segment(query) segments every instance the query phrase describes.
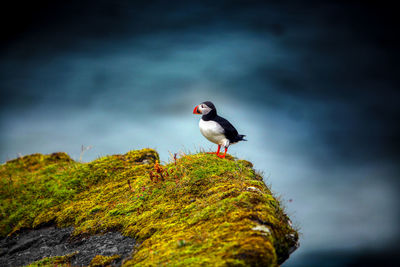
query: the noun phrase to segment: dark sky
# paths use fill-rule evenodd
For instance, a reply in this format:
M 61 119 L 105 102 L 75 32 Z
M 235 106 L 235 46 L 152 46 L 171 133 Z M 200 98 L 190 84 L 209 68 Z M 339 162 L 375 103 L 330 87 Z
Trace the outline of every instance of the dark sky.
M 102 1 L 16 1 L 1 9 L 0 82 L 0 160 L 4 162 L 18 154 L 45 153 L 62 150 L 77 158 L 81 144 L 94 146 L 86 161 L 101 155 L 125 152 L 130 149 L 146 146 L 156 147 L 165 161 L 169 151 L 209 145 L 201 138 L 190 114 L 194 106 L 205 100 L 212 100 L 223 115 L 227 115 L 242 133 L 247 134 L 249 143 L 229 149 L 238 156 L 250 159 L 263 171 L 271 175 L 271 185 L 286 197 L 298 199 L 288 208 L 304 231 L 303 250 L 296 252 L 303 257 L 308 266 L 318 266 L 323 261 L 331 261 L 329 255 L 346 255 L 346 260 L 332 266 L 345 265 L 350 262 L 362 265 L 363 255 L 374 255 L 379 259 L 386 246 L 368 247 L 365 243 L 388 244 L 396 241 L 399 234 L 398 222 L 399 154 L 399 126 L 400 113 L 398 81 L 399 65 L 398 11 L 387 2 L 349 1 L 345 4 L 331 1 Z M 316 231 L 330 231 L 331 243 L 327 242 Z M 366 205 L 387 206 L 377 214 Z M 306 261 L 321 249 L 317 262 Z M 347 229 L 335 240 L 335 228 Z M 288 262 L 288 266 L 301 266 L 299 259 Z M 314 206 L 319 196 L 326 207 Z M 374 235 L 370 232 L 379 225 L 382 231 Z M 329 214 L 329 220 L 321 219 L 321 214 Z M 375 215 L 382 219 L 368 219 Z
M 25 68 L 31 68 L 32 58 L 45 64 L 61 53 L 83 53 L 87 56 L 94 56 L 115 49 L 125 41 L 152 35 L 162 35 L 160 41 L 152 43 L 137 43 L 138 49 L 145 49 L 148 56 L 160 58 L 183 45 L 191 44 L 193 50 L 207 42 L 203 37 L 214 33 L 214 38 L 226 32 L 243 32 L 260 36 L 277 38 L 282 49 L 294 51 L 292 55 L 273 65 L 266 58 L 233 78 L 219 69 L 208 68 L 210 77 L 238 97 L 260 104 L 278 107 L 296 117 L 318 122 L 317 128 L 324 140 L 338 157 L 350 157 L 354 160 L 375 160 L 389 157 L 398 159 L 399 133 L 399 92 L 396 82 L 399 69 L 398 47 L 399 43 L 395 30 L 395 9 L 381 3 L 365 2 L 359 3 L 353 2 L 342 5 L 331 2 L 311 1 L 307 3 L 289 1 L 266 3 L 262 1 L 211 1 L 192 2 L 138 1 L 132 5 L 132 1 L 72 1 L 68 3 L 56 3 L 52 1 L 18 2 L 2 12 L 9 15 L 2 18 L 5 31 L 2 36 L 1 58 L 6 61 L 18 60 L 18 66 L 1 68 L 1 110 L 4 114 L 12 108 L 29 108 L 49 99 L 47 92 L 53 90 L 47 83 L 38 94 L 36 87 L 30 89 L 8 80 L 20 78 L 18 71 L 24 72 Z M 50 97 L 52 101 L 62 101 L 66 105 L 80 105 L 87 100 L 78 96 L 65 98 L 62 94 L 55 94 Z M 265 93 L 265 84 L 272 84 L 275 91 L 269 94 Z M 102 83 L 108 78 L 99 73 L 94 82 Z M 260 57 L 261 51 L 254 51 L 253 55 L 238 55 L 244 57 Z M 186 83 L 183 79 L 169 82 Z M 297 66 L 288 66 L 294 59 Z M 246 58 L 238 58 L 246 64 Z M 315 103 L 316 107 L 308 106 Z

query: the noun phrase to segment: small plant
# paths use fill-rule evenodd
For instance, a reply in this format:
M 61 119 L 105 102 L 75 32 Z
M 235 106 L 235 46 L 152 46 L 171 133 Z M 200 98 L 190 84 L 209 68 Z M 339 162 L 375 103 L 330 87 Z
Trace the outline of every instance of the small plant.
M 188 243 L 183 239 L 179 239 L 177 243 L 178 243 L 178 247 L 183 247 Z
M 144 200 L 146 196 L 146 194 L 145 190 L 146 190 L 145 186 L 142 186 L 141 191 L 143 192 L 141 193 L 136 196 L 138 199 Z
M 169 173 L 167 169 L 165 169 L 160 165 L 159 165 L 158 161 L 157 161 L 154 166 L 154 171 L 150 171 L 149 176 L 150 174 L 150 180 L 153 182 L 165 181 L 166 178 L 169 177 Z
M 133 190 L 129 179 L 128 178 L 127 182 L 131 192 L 134 192 L 134 190 Z
M 84 153 L 92 148 L 92 146 L 86 146 L 82 145 L 81 148 L 80 156 L 79 158 L 79 162 L 82 162 L 82 160 Z

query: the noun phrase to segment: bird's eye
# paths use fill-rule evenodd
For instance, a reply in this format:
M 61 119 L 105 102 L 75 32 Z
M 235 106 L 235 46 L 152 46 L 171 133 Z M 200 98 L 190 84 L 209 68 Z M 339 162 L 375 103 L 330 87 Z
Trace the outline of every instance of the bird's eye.
M 206 107 L 202 104 L 201 107 L 204 108 Z

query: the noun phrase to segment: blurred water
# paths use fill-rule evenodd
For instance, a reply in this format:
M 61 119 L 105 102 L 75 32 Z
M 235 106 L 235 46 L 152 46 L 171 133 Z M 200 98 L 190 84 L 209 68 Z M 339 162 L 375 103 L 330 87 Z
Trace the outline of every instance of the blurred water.
M 301 230 L 301 246 L 283 266 L 323 266 L 329 260 L 329 266 L 345 266 L 350 256 L 365 251 L 382 251 L 399 239 L 398 180 L 399 170 L 390 145 L 391 116 L 371 117 L 369 107 L 376 107 L 375 86 L 380 78 L 368 77 L 366 83 L 360 79 L 367 71 L 371 72 L 373 63 L 367 64 L 362 59 L 366 50 L 373 58 L 382 50 L 352 38 L 343 21 L 334 26 L 324 21 L 322 14 L 312 19 L 305 15 L 309 10 L 305 9 L 292 13 L 278 12 L 283 6 L 273 5 L 262 8 L 270 16 L 266 18 L 256 7 L 240 13 L 241 20 L 250 22 L 255 17 L 266 23 L 251 30 L 234 20 L 220 20 L 213 17 L 212 24 L 191 22 L 195 26 L 186 28 L 177 23 L 188 19 L 184 12 L 169 13 L 162 18 L 173 25 L 160 26 L 164 20 L 144 31 L 128 16 L 120 15 L 120 24 L 105 24 L 101 17 L 82 29 L 72 29 L 84 18 L 80 17 L 68 27 L 61 23 L 62 34 L 56 32 L 54 25 L 25 33 L 23 38 L 14 42 L 1 53 L 0 70 L 0 85 L 2 92 L 0 120 L 0 160 L 3 162 L 20 154 L 66 152 L 75 159 L 79 159 L 81 145 L 93 147 L 82 156 L 85 162 L 101 156 L 147 147 L 156 148 L 164 162 L 169 160 L 169 154 L 181 151 L 195 152 L 201 149 L 214 150 L 215 146 L 202 137 L 198 128 L 199 117 L 192 114 L 194 106 L 205 100 L 214 101 L 220 115 L 227 118 L 249 140 L 230 147 L 229 154 L 254 162 L 255 168 L 263 172 L 266 180 L 283 200 L 289 215 Z M 84 28 L 93 29 L 105 25 L 109 29 L 124 28 L 117 35 L 95 36 Z M 389 94 L 381 96 L 387 100 L 379 109 L 384 116 L 394 107 Z M 337 262 L 317 255 L 331 252 L 344 253 Z M 210 11 L 189 5 L 189 14 Z M 341 46 L 349 40 L 353 40 L 345 46 L 352 52 L 342 54 Z M 128 8 L 123 11 L 130 15 L 134 12 Z M 389 91 L 391 84 L 388 80 L 385 84 Z M 330 27 L 327 33 L 323 27 Z M 138 19 L 145 17 L 146 11 Z M 360 93 L 360 87 L 366 90 Z

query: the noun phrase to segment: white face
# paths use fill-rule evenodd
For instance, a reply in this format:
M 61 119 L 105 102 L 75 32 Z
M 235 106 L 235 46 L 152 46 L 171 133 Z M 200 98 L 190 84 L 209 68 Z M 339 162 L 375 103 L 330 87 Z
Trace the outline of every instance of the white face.
M 200 104 L 198 107 L 200 111 L 202 114 L 203 115 L 207 115 L 212 109 L 205 104 Z

